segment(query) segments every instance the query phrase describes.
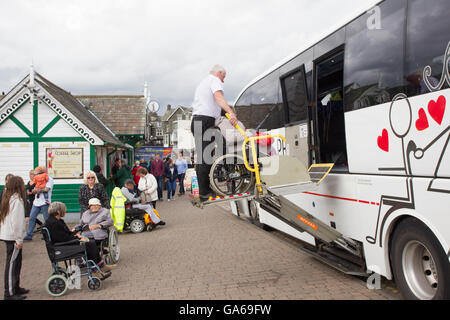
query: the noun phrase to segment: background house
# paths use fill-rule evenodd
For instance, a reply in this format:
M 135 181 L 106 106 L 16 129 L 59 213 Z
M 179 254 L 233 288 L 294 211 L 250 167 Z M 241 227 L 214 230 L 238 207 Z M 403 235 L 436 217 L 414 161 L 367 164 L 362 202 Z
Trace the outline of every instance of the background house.
M 92 111 L 99 119 L 111 129 L 119 140 L 135 148 L 138 143 L 145 140 L 146 110 L 146 98 L 142 95 L 80 95 L 75 97 L 84 104 L 88 110 Z M 127 149 L 128 154 L 121 155 L 121 158 L 134 159 L 133 149 Z
M 188 107 L 179 106 L 176 108 L 172 108 L 171 105 L 167 105 L 167 110 L 161 118 L 163 123 L 164 133 L 164 141 L 163 139 L 164 146 L 172 147 L 175 149 L 183 149 L 190 150 L 194 148 L 194 139 L 190 129 L 192 118 L 192 109 Z
M 109 163 L 114 154 L 128 149 L 102 121 L 71 94 L 32 70 L 29 75 L 24 78 L 5 96 L 0 101 L 0 151 L 2 155 L 0 159 L 0 187 L 4 187 L 4 177 L 9 173 L 20 176 L 27 182 L 29 171 L 41 164 L 47 166 L 49 175 L 53 177 L 55 185 L 52 196 L 52 201 L 61 201 L 65 203 L 69 212 L 76 212 L 80 210 L 78 202 L 78 190 L 83 181 L 84 173 L 98 164 L 102 167 L 103 171 L 109 174 Z

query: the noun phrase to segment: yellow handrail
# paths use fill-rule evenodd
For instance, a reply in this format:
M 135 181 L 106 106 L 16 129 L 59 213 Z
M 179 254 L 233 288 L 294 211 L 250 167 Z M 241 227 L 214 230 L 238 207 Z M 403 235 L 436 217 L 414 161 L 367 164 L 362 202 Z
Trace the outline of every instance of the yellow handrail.
M 260 194 L 262 193 L 261 183 L 260 176 L 258 160 L 257 152 L 255 142 L 256 141 L 278 137 L 279 138 L 286 143 L 286 140 L 284 136 L 280 134 L 269 135 L 252 137 L 249 138 L 241 127 L 236 123 L 235 127 L 245 138 L 245 139 L 242 145 L 242 149 L 245 167 L 251 172 L 255 173 L 256 185 Z M 254 163 L 254 168 L 250 167 L 250 165 L 247 159 L 246 152 L 246 145 L 250 142 L 250 146 L 252 154 L 252 158 Z M 231 120 L 231 116 L 226 112 L 226 117 Z

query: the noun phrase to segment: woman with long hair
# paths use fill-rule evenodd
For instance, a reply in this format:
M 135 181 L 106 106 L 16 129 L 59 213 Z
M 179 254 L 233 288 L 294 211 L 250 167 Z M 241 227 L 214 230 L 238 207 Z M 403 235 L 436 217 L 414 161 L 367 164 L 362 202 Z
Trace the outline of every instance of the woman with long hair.
M 5 288 L 4 295 L 4 300 L 22 300 L 26 298 L 25 294 L 30 291 L 20 287 L 20 276 L 22 261 L 22 254 L 23 240 L 25 232 L 25 212 L 26 196 L 23 178 L 16 176 L 12 176 L 7 182 L 0 207 L 0 240 L 5 241 L 7 254 L 5 265 L 4 284 Z

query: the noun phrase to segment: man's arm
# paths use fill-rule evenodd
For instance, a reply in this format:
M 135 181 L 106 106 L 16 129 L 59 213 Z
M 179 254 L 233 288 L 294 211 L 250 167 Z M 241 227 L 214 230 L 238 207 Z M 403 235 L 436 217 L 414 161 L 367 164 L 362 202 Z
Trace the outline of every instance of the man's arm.
M 239 123 L 236 115 L 232 108 L 229 106 L 224 96 L 223 91 L 219 90 L 214 93 L 214 97 L 216 102 L 225 112 L 229 113 L 231 117 L 230 121 L 233 126 Z
M 138 203 L 139 201 L 139 199 L 129 192 L 127 188 L 125 187 L 121 189 L 122 193 L 128 201 L 128 202 L 133 203 Z

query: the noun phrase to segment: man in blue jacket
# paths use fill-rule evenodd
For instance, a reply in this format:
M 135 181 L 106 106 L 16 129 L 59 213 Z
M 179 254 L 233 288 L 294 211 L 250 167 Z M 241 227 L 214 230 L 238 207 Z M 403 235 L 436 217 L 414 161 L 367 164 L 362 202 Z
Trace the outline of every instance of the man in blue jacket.
M 178 154 L 178 158 L 175 163 L 177 169 L 179 185 L 179 195 L 183 195 L 185 194 L 184 185 L 184 180 L 186 172 L 188 167 L 187 162 L 183 157 L 183 153 L 181 152 L 179 153 Z

